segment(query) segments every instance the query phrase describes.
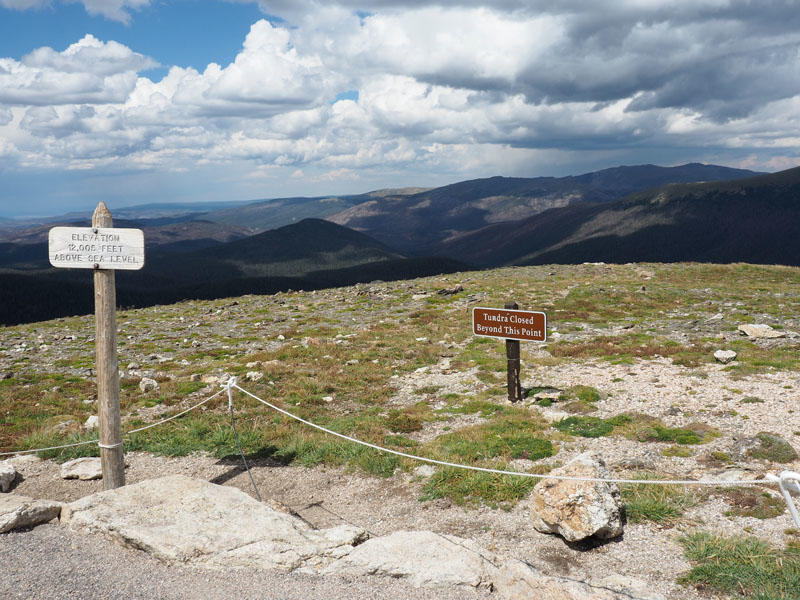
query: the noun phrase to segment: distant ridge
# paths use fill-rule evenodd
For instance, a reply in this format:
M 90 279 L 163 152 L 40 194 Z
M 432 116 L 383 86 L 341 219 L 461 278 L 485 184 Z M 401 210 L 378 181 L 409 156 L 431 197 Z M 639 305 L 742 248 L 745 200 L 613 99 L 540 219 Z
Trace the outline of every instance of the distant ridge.
M 600 261 L 621 263 L 643 261 L 669 262 L 684 261 L 800 265 L 800 167 L 776 173 L 731 181 L 668 185 L 630 195 L 616 202 L 601 204 L 579 204 L 553 209 L 519 222 L 496 224 L 442 243 L 437 249 L 443 256 L 457 256 L 470 263 L 483 266 L 565 263 Z
M 621 166 L 576 176 L 524 178 L 494 177 L 460 182 L 410 195 L 388 195 L 359 203 L 326 218 L 334 222 L 363 232 L 403 252 L 429 254 L 436 251 L 447 239 L 473 231 L 493 223 L 522 220 L 550 209 L 581 203 L 611 202 L 632 193 L 670 183 L 713 181 L 751 177 L 758 174 L 752 171 L 695 163 L 672 167 L 662 167 L 653 165 Z

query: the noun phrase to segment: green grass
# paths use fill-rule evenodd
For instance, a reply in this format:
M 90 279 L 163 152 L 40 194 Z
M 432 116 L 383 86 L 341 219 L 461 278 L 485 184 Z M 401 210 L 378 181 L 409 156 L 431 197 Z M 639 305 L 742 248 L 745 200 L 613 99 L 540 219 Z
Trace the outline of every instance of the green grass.
M 692 564 L 691 570 L 679 579 L 679 583 L 706 588 L 737 598 L 752 600 L 796 600 L 800 593 L 800 549 L 796 546 L 790 546 L 783 550 L 772 547 L 765 542 L 754 537 L 741 537 L 727 538 L 704 532 L 698 532 L 679 538 L 686 557 Z
M 695 494 L 681 486 L 648 484 L 623 484 L 620 489 L 625 508 L 627 517 L 630 522 L 637 523 L 648 521 L 658 523 L 673 523 L 682 516 L 685 511 L 697 503 L 697 498 Z M 633 478 L 645 480 L 664 479 L 654 473 L 639 473 Z
M 508 475 L 502 475 L 447 467 L 439 470 L 430 477 L 424 488 L 420 501 L 428 501 L 447 497 L 458 505 L 486 503 L 492 507 L 502 503 L 514 504 L 529 494 L 539 479 L 534 478 Z M 501 463 L 488 463 L 484 466 L 505 470 L 510 470 Z
M 623 426 L 633 421 L 632 417 L 623 414 L 607 419 L 602 419 L 597 417 L 585 416 L 574 416 L 563 419 L 553 424 L 554 428 L 561 432 L 582 437 L 595 438 L 609 435 L 614 431 L 615 427 Z

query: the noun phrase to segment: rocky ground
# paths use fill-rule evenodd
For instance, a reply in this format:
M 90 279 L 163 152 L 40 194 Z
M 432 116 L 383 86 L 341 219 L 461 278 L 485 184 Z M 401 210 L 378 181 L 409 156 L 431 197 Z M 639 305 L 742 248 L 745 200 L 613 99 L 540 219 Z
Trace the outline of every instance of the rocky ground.
M 492 420 L 485 412 L 463 410 L 471 398 L 505 406 L 502 345 L 477 343 L 468 330 L 471 306 L 501 306 L 508 298 L 548 313 L 550 334 L 547 344 L 523 344 L 523 387 L 532 390 L 525 403 L 532 416 L 553 424 L 572 416 L 614 417 L 622 414 L 645 415 L 666 428 L 700 432 L 703 444 L 660 441 L 633 428 L 594 438 L 548 430 L 558 453 L 542 461 L 507 457 L 507 466 L 521 471 L 563 464 L 585 450 L 599 451 L 616 476 L 629 477 L 644 471 L 654 476 L 698 480 L 752 479 L 800 466 L 796 455 L 761 453 L 759 434 L 767 433 L 792 447 L 800 434 L 800 378 L 796 358 L 800 283 L 795 269 L 664 265 L 584 265 L 512 269 L 306 293 L 302 292 L 120 312 L 120 363 L 123 379 L 124 430 L 175 412 L 218 390 L 218 380 L 235 373 L 244 387 L 296 411 L 304 407 L 288 381 L 320 376 L 305 388 L 325 410 L 357 411 L 357 395 L 386 389 L 378 405 L 410 415 L 423 403 L 437 416 L 423 419 L 403 435 L 421 446 Z M 513 502 L 472 501 L 460 506 L 450 496 L 420 502 L 434 469 L 407 465 L 387 477 L 370 476 L 349 464 L 306 467 L 251 455 L 252 475 L 261 494 L 290 508 L 316 528 L 350 523 L 379 535 L 403 529 L 424 529 L 468 538 L 499 554 L 523 560 L 550 574 L 587 579 L 599 573 L 620 573 L 641 579 L 670 599 L 708 598 L 710 594 L 676 582 L 690 567 L 677 540 L 686 532 L 700 530 L 728 536 L 754 534 L 781 548 L 799 535 L 788 512 L 757 514 L 754 497 L 717 487 L 703 488 L 680 518 L 627 524 L 622 537 L 599 544 L 567 544 L 560 537 L 538 533 L 531 525 L 529 497 Z M 7 426 L 2 442 L 9 451 L 50 432 L 76 432 L 93 410 L 91 391 L 91 320 L 75 318 L 0 329 L 0 404 L 8 426 L 29 419 L 36 438 Z M 161 456 L 148 452 L 126 452 L 128 483 L 177 472 L 254 493 L 238 458 L 198 452 L 183 456 Z M 22 460 L 12 493 L 70 502 L 100 489 L 100 481 L 62 480 L 57 461 Z M 772 325 L 773 337 L 750 337 L 738 328 L 751 323 Z M 584 402 L 569 395 L 578 385 L 592 388 L 598 395 Z M 724 365 L 712 356 L 719 349 L 735 349 L 738 359 Z M 158 383 L 159 391 L 140 385 L 145 378 Z M 775 488 L 762 487 L 757 491 L 778 498 Z M 263 409 L 250 405 L 242 420 Z M 204 414 L 225 410 L 224 400 Z M 358 389 L 357 380 L 378 382 Z

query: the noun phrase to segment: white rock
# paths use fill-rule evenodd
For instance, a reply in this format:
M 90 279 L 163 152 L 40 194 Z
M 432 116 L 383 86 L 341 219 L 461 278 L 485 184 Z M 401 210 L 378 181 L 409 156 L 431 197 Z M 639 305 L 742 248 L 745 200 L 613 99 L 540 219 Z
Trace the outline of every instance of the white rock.
M 208 567 L 247 567 L 290 570 L 300 568 L 317 571 L 341 557 L 367 536 L 364 530 L 348 525 L 320 531 L 313 530 L 301 520 L 262 504 L 236 488 L 216 485 L 181 475 L 173 475 L 90 495 L 65 506 L 61 521 L 74 530 L 101 534 L 123 545 L 143 550 L 162 560 L 185 562 Z
M 570 481 L 547 478 L 542 480 L 535 488 L 531 497 L 533 526 L 540 532 L 559 534 L 569 541 L 577 541 L 593 536 L 604 539 L 617 537 L 623 533 L 622 505 L 619 487 L 616 483 L 576 481 Z M 565 466 L 552 471 L 550 475 L 567 476 L 581 478 L 592 478 L 611 479 L 611 474 L 600 456 L 587 451 L 578 456 Z
M 664 596 L 648 590 L 645 583 L 624 576 L 612 575 L 596 582 L 587 582 L 545 575 L 533 567 L 513 558 L 499 570 L 494 582 L 494 587 L 499 597 L 505 600 L 528 600 L 538 598 L 549 600 L 666 600 Z
M 151 390 L 158 390 L 159 386 L 158 382 L 151 378 L 143 377 L 139 383 L 139 388 L 142 393 L 145 393 Z
M 204 375 L 200 378 L 202 382 L 208 384 L 216 384 L 220 382 L 221 381 L 220 377 L 212 375 Z
M 84 424 L 84 429 L 91 430 L 99 428 L 99 417 L 96 415 L 89 416 Z
M 258 381 L 264 377 L 263 373 L 256 371 L 251 371 L 246 373 L 246 379 L 249 381 L 255 382 Z
M 407 578 L 414 587 L 433 587 L 460 586 L 476 588 L 490 588 L 496 572 L 496 557 L 470 540 L 428 531 L 399 531 L 388 535 L 370 539 L 355 548 L 346 556 L 329 567 L 323 572 L 355 576 L 372 574 L 396 578 L 400 577 Z
M 0 534 L 17 529 L 30 527 L 47 522 L 59 516 L 62 506 L 60 502 L 45 500 L 38 500 L 28 497 L 15 494 L 7 494 L 0 497 Z
M 0 463 L 0 492 L 7 492 L 10 488 L 17 476 L 17 472 L 15 467 L 10 461 L 6 460 L 1 462 Z
M 766 339 L 786 337 L 786 333 L 782 331 L 776 330 L 770 326 L 765 324 L 741 324 L 737 329 L 747 335 L 748 337 L 756 339 Z
M 721 349 L 714 352 L 713 357 L 719 362 L 723 364 L 727 364 L 733 361 L 737 358 L 737 353 L 732 350 L 721 350 Z
M 61 478 L 66 479 L 93 480 L 102 478 L 101 458 L 97 457 L 83 457 L 68 461 L 62 464 L 61 469 Z

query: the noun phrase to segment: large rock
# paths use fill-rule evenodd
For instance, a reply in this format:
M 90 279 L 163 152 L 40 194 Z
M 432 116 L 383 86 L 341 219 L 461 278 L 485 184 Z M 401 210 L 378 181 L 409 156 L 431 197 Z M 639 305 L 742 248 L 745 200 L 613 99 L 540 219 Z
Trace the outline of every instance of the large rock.
M 741 324 L 737 329 L 751 338 L 758 339 L 762 339 L 781 338 L 786 336 L 785 332 L 773 329 L 771 326 L 764 324 Z
M 470 540 L 428 531 L 399 531 L 385 536 L 373 538 L 356 547 L 345 557 L 331 565 L 325 572 L 354 576 L 377 575 L 407 578 L 414 587 L 433 587 L 460 586 L 476 588 L 490 588 L 497 571 L 497 558 Z
M 496 577 L 494 589 L 503 600 L 527 600 L 535 598 L 550 600 L 666 600 L 664 596 L 648 590 L 645 583 L 624 576 L 612 575 L 595 582 L 586 582 L 545 575 L 526 563 L 513 559 L 502 567 Z
M 83 457 L 68 461 L 62 464 L 60 472 L 62 479 L 94 480 L 102 478 L 102 472 L 101 459 L 98 457 Z
M 173 475 L 94 494 L 64 506 L 61 520 L 74 530 L 101 534 L 122 544 L 143 550 L 162 560 L 188 562 L 203 566 L 222 567 L 254 567 L 290 570 L 301 568 L 318 570 L 346 554 L 367 535 L 364 530 L 349 525 L 316 532 L 296 518 L 268 507 L 235 488 L 216 485 L 180 475 Z
M 16 478 L 17 474 L 16 467 L 9 461 L 0 461 L 0 492 L 8 492 Z
M 58 517 L 62 507 L 62 503 L 48 500 L 36 500 L 32 498 L 15 494 L 0 495 L 0 533 L 4 533 L 12 530 L 34 526 L 51 520 Z
M 541 481 L 534 489 L 532 496 L 532 511 L 533 525 L 538 531 L 559 534 L 567 540 L 574 542 L 593 536 L 603 539 L 613 538 L 623 534 L 622 504 L 619 487 L 616 483 L 576 481 L 567 481 L 548 478 Z M 600 456 L 590 453 L 583 453 L 563 467 L 551 471 L 551 475 L 585 478 L 597 478 L 608 479 L 613 477 Z

